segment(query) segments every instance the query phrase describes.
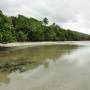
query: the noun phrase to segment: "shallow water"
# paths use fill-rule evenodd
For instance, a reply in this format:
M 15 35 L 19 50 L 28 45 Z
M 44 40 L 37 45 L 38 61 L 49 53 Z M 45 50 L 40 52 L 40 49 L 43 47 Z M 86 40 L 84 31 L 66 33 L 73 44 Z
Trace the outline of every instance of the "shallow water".
M 5 50 L 0 52 L 0 90 L 90 90 L 90 69 L 89 71 L 90 65 L 90 46 L 84 45 L 86 46 L 76 45 L 72 45 L 68 44 L 70 45 L 58 45 L 46 46 L 32 47 L 23 49 L 15 50 Z

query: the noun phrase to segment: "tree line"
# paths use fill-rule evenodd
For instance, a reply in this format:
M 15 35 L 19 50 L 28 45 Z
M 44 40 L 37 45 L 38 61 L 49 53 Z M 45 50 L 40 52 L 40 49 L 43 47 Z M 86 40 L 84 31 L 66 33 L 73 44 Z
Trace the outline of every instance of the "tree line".
M 15 42 L 20 41 L 18 42 L 31 41 L 75 41 L 86 40 L 90 40 L 90 35 L 74 31 L 68 29 L 68 30 L 62 28 L 58 25 L 55 23 L 51 24 L 53 25 L 48 25 L 49 22 L 47 18 L 45 18 L 41 21 L 31 17 L 29 18 L 22 15 L 19 15 L 15 17 L 16 16 L 8 16 L 4 15 L 2 11 L 0 9 L 0 43 L 7 42 L 7 43 L 10 42 Z

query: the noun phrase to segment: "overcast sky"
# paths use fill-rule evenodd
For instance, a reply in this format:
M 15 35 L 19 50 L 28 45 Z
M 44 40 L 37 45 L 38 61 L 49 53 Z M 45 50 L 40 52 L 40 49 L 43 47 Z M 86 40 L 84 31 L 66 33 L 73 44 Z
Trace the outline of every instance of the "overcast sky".
M 49 21 L 58 23 L 60 25 L 65 28 L 69 28 L 73 30 L 77 30 L 77 31 L 86 33 L 90 34 L 90 0 L 0 0 L 0 9 L 3 10 L 4 13 L 11 16 L 12 15 L 23 14 L 23 15 L 31 17 L 31 16 L 37 18 L 37 19 L 41 19 L 45 17 L 46 17 L 50 20 Z

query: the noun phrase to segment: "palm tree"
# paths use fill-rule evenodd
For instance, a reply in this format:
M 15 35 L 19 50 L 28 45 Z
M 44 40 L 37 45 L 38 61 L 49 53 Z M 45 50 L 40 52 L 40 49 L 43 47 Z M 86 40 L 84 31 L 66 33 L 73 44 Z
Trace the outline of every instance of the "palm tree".
M 47 18 L 45 17 L 43 20 L 43 24 L 46 26 L 49 22 Z

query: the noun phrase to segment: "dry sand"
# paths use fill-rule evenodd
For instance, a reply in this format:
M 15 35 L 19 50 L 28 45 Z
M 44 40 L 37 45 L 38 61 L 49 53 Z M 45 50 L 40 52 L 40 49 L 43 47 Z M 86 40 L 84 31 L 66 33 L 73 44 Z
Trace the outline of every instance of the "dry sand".
M 47 45 L 58 45 L 65 44 L 78 45 L 82 45 L 83 42 L 81 41 L 77 42 L 79 41 L 61 41 L 59 42 L 20 42 L 10 43 L 4 44 L 0 43 L 0 47 L 23 47 L 27 46 L 31 47 L 34 46 Z M 90 46 L 90 41 L 89 44 Z M 86 40 L 86 42 L 87 42 L 87 41 Z

